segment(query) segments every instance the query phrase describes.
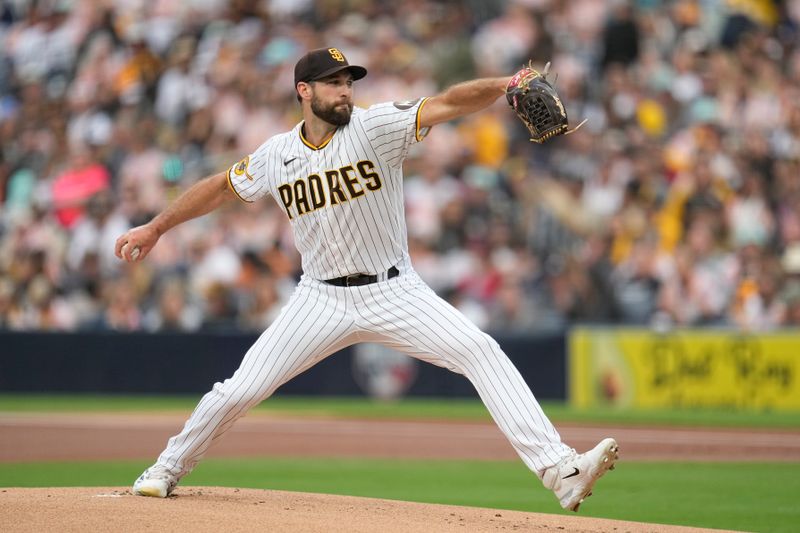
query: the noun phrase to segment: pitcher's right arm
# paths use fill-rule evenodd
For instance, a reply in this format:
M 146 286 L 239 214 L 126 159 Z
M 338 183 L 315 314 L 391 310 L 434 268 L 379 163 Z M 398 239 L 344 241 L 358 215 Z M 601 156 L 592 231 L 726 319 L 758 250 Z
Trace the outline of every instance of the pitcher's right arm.
M 115 252 L 116 256 L 128 262 L 139 261 L 145 258 L 155 245 L 160 237 L 170 229 L 188 220 L 202 216 L 216 209 L 223 204 L 236 198 L 236 194 L 229 187 L 226 172 L 207 177 L 195 184 L 183 193 L 162 212 L 146 224 L 130 229 L 118 238 L 115 245 Z

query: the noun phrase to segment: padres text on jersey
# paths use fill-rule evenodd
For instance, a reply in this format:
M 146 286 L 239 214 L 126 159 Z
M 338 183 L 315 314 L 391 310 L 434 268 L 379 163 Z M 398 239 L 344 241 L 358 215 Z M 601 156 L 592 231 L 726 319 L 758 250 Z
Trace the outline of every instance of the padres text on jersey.
M 324 170 L 321 174 L 315 174 L 281 185 L 278 189 L 281 201 L 290 219 L 309 213 L 321 208 L 337 205 L 363 196 L 369 191 L 375 191 L 381 188 L 382 182 L 380 177 L 375 170 L 375 163 L 365 160 L 352 165 L 346 165 L 338 169 Z

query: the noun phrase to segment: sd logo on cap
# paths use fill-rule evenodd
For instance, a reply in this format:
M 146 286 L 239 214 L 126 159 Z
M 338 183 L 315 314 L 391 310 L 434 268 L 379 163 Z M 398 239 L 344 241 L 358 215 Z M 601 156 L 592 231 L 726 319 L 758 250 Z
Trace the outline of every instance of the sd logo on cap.
M 321 48 L 312 50 L 305 55 L 296 63 L 294 72 L 295 86 L 300 82 L 308 82 L 318 80 L 336 73 L 342 70 L 349 70 L 355 80 L 361 79 L 367 75 L 367 71 L 364 67 L 355 65 L 350 65 L 344 55 L 336 48 Z

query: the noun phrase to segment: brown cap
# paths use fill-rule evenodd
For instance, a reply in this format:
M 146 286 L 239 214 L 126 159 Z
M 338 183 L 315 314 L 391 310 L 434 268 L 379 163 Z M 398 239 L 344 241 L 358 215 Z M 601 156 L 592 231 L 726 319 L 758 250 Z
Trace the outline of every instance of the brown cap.
M 361 79 L 367 75 L 367 70 L 363 67 L 355 65 L 350 65 L 344 55 L 337 48 L 321 48 L 310 51 L 299 60 L 295 66 L 295 86 L 301 81 L 308 82 L 320 79 L 345 69 L 349 70 L 355 80 Z

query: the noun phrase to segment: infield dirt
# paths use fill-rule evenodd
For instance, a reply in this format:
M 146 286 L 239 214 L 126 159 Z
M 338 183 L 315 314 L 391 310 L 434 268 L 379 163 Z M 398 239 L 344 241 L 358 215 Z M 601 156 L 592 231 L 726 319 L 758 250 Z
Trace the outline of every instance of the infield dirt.
M 4 517 L 3 531 L 10 533 L 54 531 L 68 532 L 109 531 L 120 533 L 151 531 L 190 531 L 194 533 L 261 531 L 312 533 L 410 533 L 516 531 L 669 533 L 719 531 L 573 516 L 552 515 L 480 508 L 425 504 L 377 499 L 264 490 L 209 487 L 179 487 L 172 497 L 165 499 L 134 497 L 126 488 L 78 488 L 0 489 L 0 516 Z

